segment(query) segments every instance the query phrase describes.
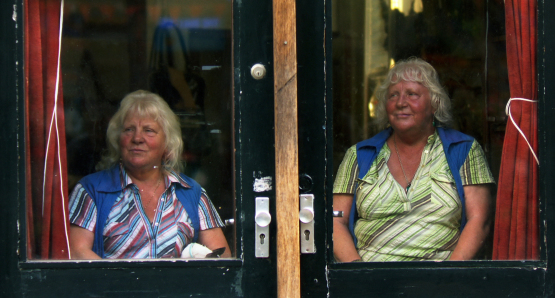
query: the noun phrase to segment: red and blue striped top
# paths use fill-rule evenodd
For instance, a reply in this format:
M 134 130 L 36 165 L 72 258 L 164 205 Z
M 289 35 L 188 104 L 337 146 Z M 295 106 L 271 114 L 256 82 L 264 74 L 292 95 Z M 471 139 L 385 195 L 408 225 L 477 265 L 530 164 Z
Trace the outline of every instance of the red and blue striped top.
M 177 174 L 171 171 L 164 179 L 165 190 L 159 201 L 152 224 L 144 211 L 138 189 L 122 167 L 120 167 L 122 178 L 122 193 L 116 200 L 110 212 L 103 232 L 105 256 L 107 258 L 178 258 L 185 247 L 192 242 L 194 231 L 191 221 L 185 209 L 176 196 L 174 183 L 180 183 L 185 187 L 189 187 L 185 181 Z M 81 184 L 77 184 L 70 197 L 70 223 L 94 232 L 97 216 L 97 209 L 94 202 Z M 223 227 L 224 225 L 212 203 L 203 188 L 199 204 L 198 212 L 200 224 L 200 230 Z

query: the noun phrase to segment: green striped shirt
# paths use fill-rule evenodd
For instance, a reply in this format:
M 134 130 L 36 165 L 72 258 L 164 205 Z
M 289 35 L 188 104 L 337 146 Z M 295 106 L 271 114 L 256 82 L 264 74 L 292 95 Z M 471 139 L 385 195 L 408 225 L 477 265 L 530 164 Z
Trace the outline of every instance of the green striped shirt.
M 358 239 L 357 250 L 364 261 L 380 262 L 385 261 L 434 260 L 447 260 L 458 242 L 462 208 L 454 180 L 450 171 L 441 141 L 436 132 L 430 136 L 422 154 L 420 165 L 407 194 L 389 171 L 387 165 L 391 152 L 386 143 L 374 161 L 370 169 L 361 181 L 358 177 L 358 166 L 356 158 L 356 146 L 352 146 L 347 152 L 340 166 L 334 185 L 333 193 L 342 193 L 353 194 L 356 180 L 358 183 L 356 206 L 359 216 L 355 226 L 355 235 Z M 495 183 L 480 146 L 475 140 L 466 159 L 460 170 L 463 185 Z

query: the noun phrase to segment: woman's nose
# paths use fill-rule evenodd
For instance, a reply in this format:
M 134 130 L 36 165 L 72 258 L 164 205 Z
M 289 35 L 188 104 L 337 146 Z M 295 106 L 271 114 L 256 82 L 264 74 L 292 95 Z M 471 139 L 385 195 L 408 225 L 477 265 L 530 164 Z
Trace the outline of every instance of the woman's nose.
M 133 135 L 132 141 L 136 143 L 142 143 L 140 142 L 144 141 L 143 135 L 141 131 L 137 130 Z
M 407 95 L 403 94 L 400 94 L 402 95 L 398 96 L 396 103 L 396 105 L 402 107 L 406 105 L 407 101 Z

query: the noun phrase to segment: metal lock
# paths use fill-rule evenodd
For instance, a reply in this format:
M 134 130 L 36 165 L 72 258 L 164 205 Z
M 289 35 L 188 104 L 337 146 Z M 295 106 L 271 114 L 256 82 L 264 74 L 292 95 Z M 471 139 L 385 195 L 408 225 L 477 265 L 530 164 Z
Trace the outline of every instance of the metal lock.
M 269 246 L 270 242 L 269 231 L 269 226 L 271 222 L 271 215 L 269 212 L 269 207 L 270 201 L 268 197 L 256 197 L 255 200 L 255 257 L 258 258 L 265 258 L 269 257 Z
M 300 209 L 299 213 L 300 227 L 300 246 L 302 254 L 312 254 L 316 253 L 314 242 L 314 194 L 300 194 Z
M 265 66 L 259 63 L 254 65 L 253 65 L 251 69 L 251 74 L 254 79 L 259 80 L 263 79 L 265 77 L 266 73 L 266 71 Z

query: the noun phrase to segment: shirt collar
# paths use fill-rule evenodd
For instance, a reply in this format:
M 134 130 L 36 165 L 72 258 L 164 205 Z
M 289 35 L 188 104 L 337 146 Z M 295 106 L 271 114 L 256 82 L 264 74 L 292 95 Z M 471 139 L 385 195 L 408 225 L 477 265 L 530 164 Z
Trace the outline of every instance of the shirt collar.
M 186 188 L 191 188 L 191 186 L 179 175 L 174 171 L 170 171 L 168 175 L 169 183 L 177 183 Z
M 436 146 L 436 141 L 439 140 L 440 140 L 437 130 L 434 130 L 434 133 L 430 135 L 427 139 L 427 142 L 424 149 L 425 151 L 428 150 L 433 150 Z M 384 145 L 384 159 L 385 157 L 387 161 L 388 160 L 391 153 L 391 148 L 385 144 Z

